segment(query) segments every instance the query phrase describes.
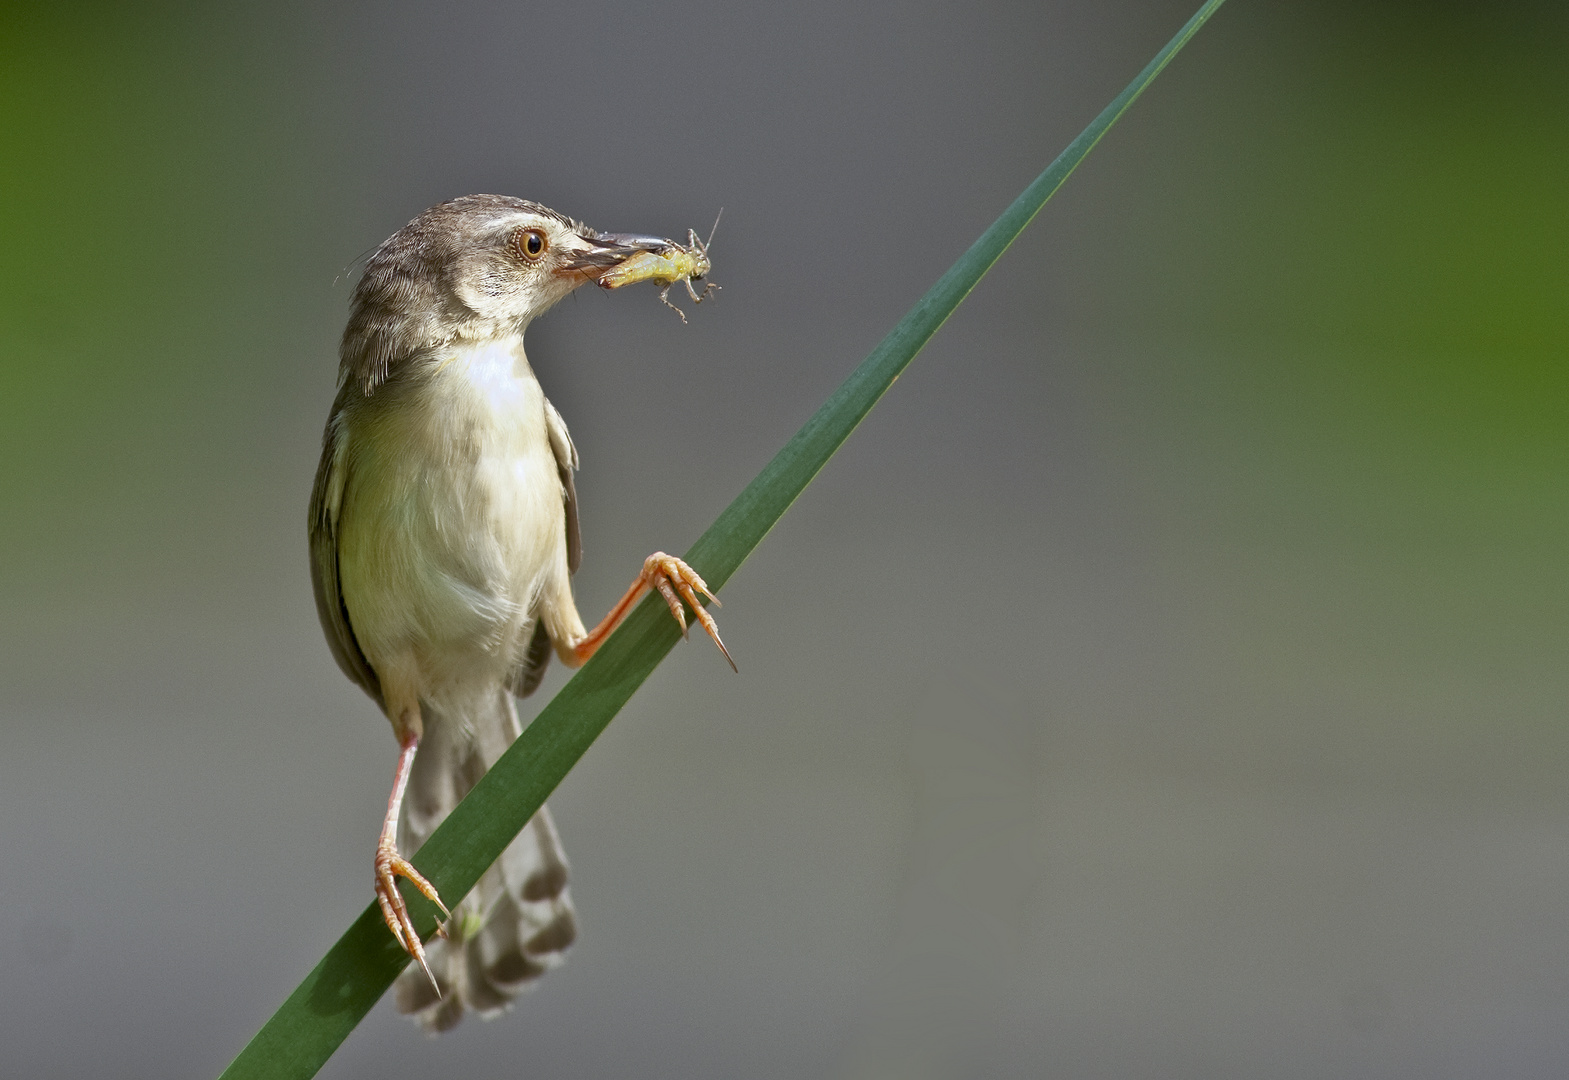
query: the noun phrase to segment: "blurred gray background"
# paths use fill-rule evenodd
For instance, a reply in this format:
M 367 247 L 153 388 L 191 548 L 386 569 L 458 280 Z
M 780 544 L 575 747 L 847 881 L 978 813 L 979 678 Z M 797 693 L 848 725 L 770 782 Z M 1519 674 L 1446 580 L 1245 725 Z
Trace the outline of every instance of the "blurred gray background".
M 1569 19 L 1562 5 L 1231 0 L 1079 170 L 725 590 L 721 621 L 739 677 L 702 641 L 677 648 L 552 799 L 572 860 L 583 934 L 568 963 L 506 1017 L 430 1042 L 381 1003 L 322 1073 L 331 1077 L 1549 1077 L 1569 1071 L 1569 756 L 1564 482 L 1569 461 Z M 370 859 L 396 750 L 387 723 L 331 663 L 309 598 L 304 515 L 356 259 L 427 205 L 475 190 L 528 196 L 606 229 L 681 235 L 725 212 L 713 249 L 720 296 L 681 325 L 648 287 L 576 296 L 530 330 L 529 354 L 582 449 L 583 613 L 597 618 L 654 548 L 683 551 L 933 279 L 1182 25 L 1197 0 L 1071 0 L 1051 3 L 529 4 L 7 7 L 0 17 L 0 456 L 0 1075 L 209 1078 L 219 1072 L 371 897 Z

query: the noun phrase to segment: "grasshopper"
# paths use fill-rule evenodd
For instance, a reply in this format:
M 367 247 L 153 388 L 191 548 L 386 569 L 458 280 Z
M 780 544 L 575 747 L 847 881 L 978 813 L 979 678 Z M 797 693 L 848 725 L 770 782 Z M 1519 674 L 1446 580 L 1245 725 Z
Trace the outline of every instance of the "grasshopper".
M 700 303 L 721 286 L 708 281 L 700 295 L 694 288 L 692 282 L 703 280 L 711 269 L 708 249 L 713 237 L 712 229 L 707 242 L 698 237 L 694 230 L 689 229 L 689 238 L 686 246 L 673 242 L 656 252 L 640 252 L 602 274 L 597 282 L 605 289 L 614 289 L 650 279 L 663 287 L 659 295 L 660 300 L 680 316 L 684 324 L 687 320 L 684 312 L 668 299 L 669 290 L 678 281 L 684 284 L 694 303 Z M 714 230 L 719 222 L 716 216 Z

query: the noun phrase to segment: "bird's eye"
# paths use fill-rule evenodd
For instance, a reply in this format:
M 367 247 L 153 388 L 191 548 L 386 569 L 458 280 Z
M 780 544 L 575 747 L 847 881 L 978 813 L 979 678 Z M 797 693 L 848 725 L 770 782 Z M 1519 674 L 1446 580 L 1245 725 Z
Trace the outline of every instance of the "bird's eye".
M 521 231 L 514 236 L 514 244 L 519 254 L 526 259 L 531 261 L 539 259 L 544 253 L 548 245 L 544 235 L 540 230 L 530 229 Z

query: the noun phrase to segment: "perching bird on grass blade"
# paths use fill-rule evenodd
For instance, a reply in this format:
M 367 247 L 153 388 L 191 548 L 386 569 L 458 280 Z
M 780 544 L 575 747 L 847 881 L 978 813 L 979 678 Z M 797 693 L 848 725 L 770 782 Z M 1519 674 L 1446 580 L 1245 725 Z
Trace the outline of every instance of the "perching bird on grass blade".
M 569 582 L 581 559 L 574 483 L 577 455 L 562 417 L 544 396 L 523 352 L 527 324 L 573 290 L 633 258 L 678 247 L 662 237 L 598 233 L 535 202 L 476 194 L 431 208 L 392 235 L 372 256 L 356 289 L 340 352 L 340 387 L 326 427 L 309 519 L 312 576 L 318 610 L 332 653 L 343 671 L 378 703 L 401 747 L 375 862 L 375 891 L 390 932 L 418 963 L 397 981 L 397 1005 L 435 1031 L 452 1027 L 468 1009 L 492 1015 L 559 960 L 576 935 L 565 860 L 549 811 L 543 807 L 446 920 L 443 940 L 421 943 L 394 880 L 405 876 L 446 912 L 433 887 L 406 861 L 521 731 L 512 696 L 536 689 L 552 652 L 573 668 L 586 662 L 648 589 L 658 589 L 685 630 L 682 600 L 723 652 L 717 628 L 696 594 L 713 598 L 699 576 L 681 560 L 656 551 L 625 595 L 594 629 L 584 628 Z

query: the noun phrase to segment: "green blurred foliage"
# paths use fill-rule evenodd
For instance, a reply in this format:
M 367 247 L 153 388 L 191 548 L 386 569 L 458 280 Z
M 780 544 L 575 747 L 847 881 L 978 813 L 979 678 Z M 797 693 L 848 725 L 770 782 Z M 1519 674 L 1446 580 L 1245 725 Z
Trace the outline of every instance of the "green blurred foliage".
M 1247 28 L 1222 18 L 1198 61 L 1222 65 L 1223 77 L 1186 81 L 1133 116 L 1141 146 L 1112 145 L 1104 162 L 1122 216 L 1087 280 L 1077 284 L 1116 316 L 1097 327 L 1135 359 L 1111 362 L 1121 382 L 1111 393 L 1129 433 L 1150 426 L 1162 436 L 1129 435 L 1156 456 L 1174 455 L 1159 471 L 1166 482 L 1209 492 L 1208 504 L 1267 549 L 1311 547 L 1337 533 L 1342 556 L 1380 552 L 1413 565 L 1491 552 L 1515 559 L 1561 549 L 1567 517 L 1561 488 L 1569 458 L 1569 200 L 1569 19 L 1553 7 L 1438 4 L 1288 6 L 1253 14 Z M 1447 575 L 1488 575 L 1486 567 L 1467 563 Z M 1563 594 L 1564 576 L 1555 570 L 1543 585 Z M 1135 152 L 1148 156 L 1142 176 L 1127 159 Z M 1247 48 L 1225 36 L 1249 30 Z
M 26 551 L 35 571 L 58 570 L 48 588 L 93 590 L 91 563 L 179 543 L 191 530 L 168 520 L 166 505 L 203 479 L 228 474 L 243 488 L 265 467 L 262 438 L 275 388 L 299 369 L 287 350 L 298 339 L 299 307 L 288 302 L 290 267 L 310 226 L 320 159 L 310 148 L 305 97 L 286 69 L 297 27 L 249 18 L 244 11 L 187 11 L 141 5 L 12 6 L 0 18 L 0 225 L 8 248 L 0 262 L 0 452 L 8 464 L 0 474 L 0 552 Z M 230 511 L 191 501 L 193 518 Z M 118 531 L 105 551 L 104 525 Z
M 1447 464 L 1476 466 L 1488 460 L 1561 470 L 1569 443 L 1569 322 L 1563 317 L 1569 286 L 1569 85 L 1569 20 L 1548 5 L 1332 4 L 1278 9 L 1248 50 L 1229 49 L 1225 78 L 1183 84 L 1188 93 L 1162 98 L 1137 120 L 1164 142 L 1157 195 L 1129 205 L 1120 246 L 1105 255 L 1128 279 L 1127 339 L 1199 346 L 1247 357 L 1225 375 L 1244 384 L 1280 381 L 1279 412 L 1307 412 L 1326 437 L 1387 449 L 1395 427 Z

